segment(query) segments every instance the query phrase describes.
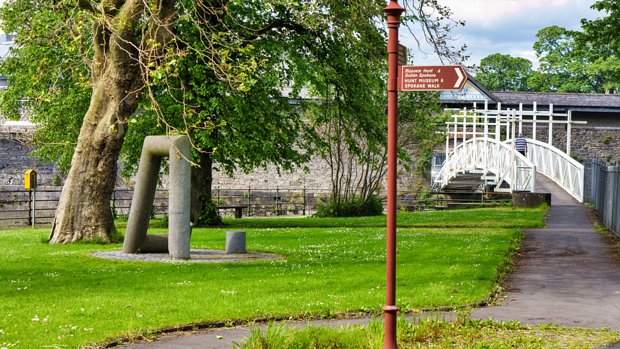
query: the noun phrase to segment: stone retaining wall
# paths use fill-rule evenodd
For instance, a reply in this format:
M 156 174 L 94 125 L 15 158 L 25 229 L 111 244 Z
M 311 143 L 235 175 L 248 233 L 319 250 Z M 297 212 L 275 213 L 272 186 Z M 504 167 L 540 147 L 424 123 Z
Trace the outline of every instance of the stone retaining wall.
M 609 165 L 619 163 L 620 161 L 620 130 L 604 129 L 578 128 L 576 127 L 572 129 L 571 156 L 580 162 L 590 159 L 598 159 Z M 562 151 L 566 151 L 566 138 L 567 136 L 565 128 L 554 128 L 552 132 L 553 136 L 552 145 Z M 537 128 L 536 140 L 548 142 L 548 128 Z M 524 129 L 523 133 L 525 137 L 532 138 L 531 129 Z
M 331 187 L 330 167 L 320 158 L 315 158 L 306 165 L 309 171 L 298 170 L 292 173 L 283 172 L 279 174 L 275 167 L 270 166 L 265 169 L 259 169 L 248 174 L 237 172 L 231 178 L 215 171 L 213 185 L 214 192 L 218 189 L 245 190 L 249 188 L 259 190 L 291 189 L 300 190 L 304 188 L 315 191 L 329 191 Z M 61 183 L 60 173 L 52 164 L 41 162 L 29 157 L 31 149 L 15 141 L 0 138 L 0 185 L 23 185 L 23 173 L 29 168 L 34 168 L 38 174 L 39 185 L 56 185 Z M 579 161 L 594 158 L 599 159 L 610 165 L 620 162 L 620 130 L 573 128 L 572 133 L 572 155 Z M 416 193 L 422 184 L 429 184 L 415 177 L 414 173 L 400 168 L 399 173 L 399 191 Z M 566 131 L 562 128 L 555 128 L 553 132 L 553 146 L 565 151 L 566 143 Z M 547 141 L 547 130 L 540 127 L 537 131 L 537 139 Z M 531 131 L 526 129 L 523 134 L 527 137 L 531 137 Z
M 0 138 L 0 185 L 23 185 L 24 172 L 28 169 L 33 168 L 37 173 L 38 181 L 38 185 L 44 186 L 49 185 L 56 185 L 60 184 L 62 180 L 59 172 L 53 164 L 38 160 L 30 156 L 32 148 L 10 139 Z

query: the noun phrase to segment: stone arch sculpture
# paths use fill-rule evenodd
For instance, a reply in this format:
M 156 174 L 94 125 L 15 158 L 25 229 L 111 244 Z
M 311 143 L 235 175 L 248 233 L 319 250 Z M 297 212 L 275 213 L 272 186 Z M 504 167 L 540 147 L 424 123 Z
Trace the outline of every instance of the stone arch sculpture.
M 190 206 L 191 166 L 189 160 L 191 156 L 191 146 L 188 136 L 149 136 L 145 138 L 141 155 L 123 246 L 123 253 L 155 253 L 168 252 L 171 259 L 190 259 Z M 169 231 L 168 236 L 162 235 L 147 235 L 148 226 L 154 199 L 162 157 L 169 156 Z

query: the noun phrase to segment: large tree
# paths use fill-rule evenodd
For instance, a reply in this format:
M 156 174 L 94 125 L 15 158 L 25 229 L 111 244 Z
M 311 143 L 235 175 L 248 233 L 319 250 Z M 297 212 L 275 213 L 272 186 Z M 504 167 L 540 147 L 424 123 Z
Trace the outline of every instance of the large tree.
M 528 80 L 533 74 L 532 65 L 531 61 L 520 57 L 513 57 L 507 54 L 494 53 L 482 59 L 478 71 L 475 78 L 488 89 L 495 91 L 529 91 Z
M 113 0 L 92 1 L 88 0 L 40 1 L 14 0 L 5 3 L 2 12 L 4 30 L 18 34 L 18 42 L 4 68 L 24 66 L 14 72 L 8 71 L 12 86 L 4 98 L 6 106 L 17 107 L 19 99 L 24 100 L 35 116 L 35 121 L 44 121 L 42 127 L 55 130 L 66 155 L 67 146 L 73 148 L 71 132 L 65 132 L 77 119 L 81 126 L 54 222 L 51 242 L 60 243 L 95 237 L 105 241 L 115 232 L 109 202 L 115 182 L 116 164 L 130 122 L 141 114 L 153 113 L 159 122 L 181 133 L 190 133 L 202 128 L 207 134 L 216 126 L 224 126 L 227 122 L 210 119 L 214 112 L 227 112 L 226 108 L 218 108 L 204 95 L 219 95 L 236 94 L 250 90 L 265 67 L 287 66 L 282 48 L 308 33 L 319 33 L 315 28 L 325 26 L 323 10 L 332 4 L 327 0 L 319 4 L 293 4 L 278 0 L 267 1 Z M 271 112 L 269 116 L 260 124 L 263 128 L 272 127 L 278 130 L 301 129 L 300 122 L 289 117 L 278 123 Z M 271 160 L 291 148 L 296 138 L 292 136 L 279 143 L 268 138 L 262 145 L 266 152 L 272 143 Z M 270 93 L 284 82 L 271 72 L 263 101 L 279 97 Z M 279 38 L 271 57 L 260 56 L 265 49 L 255 50 L 266 38 Z M 89 106 L 80 119 L 78 107 L 83 106 L 86 99 Z M 299 152 L 289 151 L 293 162 L 303 158 Z M 63 129 L 62 108 L 71 116 Z M 203 149 L 197 148 L 202 155 L 215 151 L 215 147 Z M 31 72 L 33 77 L 20 84 L 20 79 L 27 78 Z M 175 115 L 163 114 L 173 111 Z
M 577 42 L 579 48 L 584 51 L 589 53 L 592 63 L 588 68 L 591 73 L 602 77 L 601 89 L 607 92 L 611 91 L 620 92 L 620 8 L 617 1 L 604 0 L 594 2 L 592 8 L 605 13 L 607 15 L 591 20 L 582 19 L 582 25 L 583 33 Z
M 11 88 L 3 97 L 3 107 L 17 109 L 20 99 L 49 133 L 38 132 L 43 141 L 57 143 L 56 151 L 47 151 L 47 157 L 62 155 L 65 164 L 71 161 L 52 230 L 51 243 L 65 243 L 86 238 L 108 240 L 115 230 L 108 202 L 114 186 L 117 160 L 129 128 L 189 134 L 196 149 L 194 160 L 198 166 L 192 175 L 202 179 L 194 182 L 210 189 L 210 167 L 215 160 L 225 169 L 240 168 L 247 169 L 274 161 L 286 169 L 307 159 L 309 144 L 300 135 L 311 135 L 299 112 L 288 107 L 287 97 L 298 97 L 301 88 L 313 84 L 324 64 L 322 59 L 346 40 L 354 39 L 353 46 L 382 31 L 377 25 L 381 20 L 384 1 L 360 1 L 320 0 L 304 2 L 281 0 L 246 1 L 238 0 L 59 0 L 51 2 L 42 0 L 7 0 L 1 11 L 3 30 L 18 34 L 18 40 L 10 58 L 3 65 L 3 71 L 9 75 Z M 445 46 L 446 28 L 427 21 L 426 28 Z M 442 8 L 434 1 L 420 1 L 419 8 Z M 210 201 L 207 193 L 194 199 L 198 204 Z M 283 96 L 282 89 L 286 84 L 293 87 L 291 95 Z M 429 20 L 419 13 L 410 20 Z M 339 66 L 327 66 L 345 77 Z M 77 124 L 81 125 L 77 142 L 75 138 Z M 358 53 L 354 50 L 345 53 L 345 58 Z M 138 142 L 133 142 L 128 148 L 136 150 Z M 334 26 L 335 17 L 341 21 Z
M 617 55 L 605 49 L 595 41 L 588 39 L 595 34 L 587 32 L 593 30 L 575 31 L 556 26 L 551 26 L 540 30 L 537 35 L 537 42 L 533 45 L 541 64 L 537 71 L 529 80 L 529 84 L 533 90 L 540 91 L 563 92 L 600 93 L 619 88 L 618 79 L 620 71 L 620 62 Z

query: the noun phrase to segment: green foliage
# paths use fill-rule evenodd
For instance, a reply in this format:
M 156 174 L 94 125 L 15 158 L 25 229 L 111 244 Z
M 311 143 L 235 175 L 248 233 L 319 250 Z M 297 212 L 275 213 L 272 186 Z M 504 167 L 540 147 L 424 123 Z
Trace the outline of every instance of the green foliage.
M 90 99 L 90 71 L 84 63 L 92 54 L 92 47 L 82 44 L 91 40 L 92 36 L 88 15 L 73 6 L 60 11 L 53 8 L 48 1 L 20 1 L 3 2 L 0 12 L 2 32 L 16 34 L 15 45 L 10 51 L 10 55 L 0 60 L 0 73 L 8 77 L 10 87 L 0 95 L 0 108 L 2 114 L 14 119 L 20 118 L 23 113 L 27 111 L 31 120 L 39 125 L 35 135 L 35 142 L 40 146 L 33 153 L 46 161 L 55 162 L 64 173 L 68 170 L 83 117 L 88 107 Z
M 476 79 L 489 90 L 496 91 L 529 91 L 528 80 L 533 75 L 532 64 L 528 59 L 517 57 L 513 57 L 507 54 L 494 53 L 486 57 L 481 60 L 479 69 L 476 75 Z
M 581 24 L 582 24 L 583 34 L 578 39 L 578 45 L 581 50 L 589 53 L 591 65 L 587 67 L 589 73 L 600 77 L 601 81 L 602 90 L 609 91 L 620 91 L 620 28 L 617 23 L 620 23 L 620 9 L 616 1 L 608 0 L 598 0 L 592 6 L 592 8 L 605 13 L 596 19 L 590 20 L 582 19 Z
M 540 66 L 537 72 L 530 80 L 530 84 L 536 91 L 565 92 L 600 92 L 599 82 L 597 77 L 588 75 L 586 69 L 589 58 L 586 52 L 580 49 L 576 44 L 581 32 L 568 30 L 564 28 L 556 26 L 550 26 L 539 31 L 537 35 L 537 40 L 534 45 L 535 52 L 540 61 Z
M 222 226 L 222 218 L 218 209 L 218 205 L 212 201 L 207 202 L 203 203 L 203 209 L 197 221 L 197 226 Z
M 340 201 L 332 199 L 326 202 L 317 203 L 317 208 L 316 217 L 353 217 L 374 216 L 383 215 L 383 204 L 380 198 L 376 195 L 372 195 L 365 199 L 357 196 L 341 199 Z
M 382 20 L 385 2 L 373 2 L 353 7 L 348 5 L 334 11 L 336 33 L 319 47 L 316 68 L 307 70 L 311 93 L 318 101 L 309 106 L 308 114 L 321 136 L 320 154 L 331 168 L 331 212 L 340 211 L 342 206 L 357 206 L 369 200 L 381 187 L 387 170 L 386 161 L 387 123 L 385 107 L 387 103 L 385 44 L 386 40 L 385 32 L 377 29 L 377 24 L 366 21 L 369 15 Z M 413 168 L 424 168 L 438 139 L 436 132 L 440 124 L 436 117 L 440 112 L 439 94 L 435 93 L 408 93 L 399 95 L 399 155 L 400 165 L 409 171 Z M 438 13 L 439 20 L 429 20 L 424 10 L 415 11 L 420 17 L 411 16 L 404 19 L 405 24 L 420 20 L 430 25 L 426 33 L 445 39 L 435 41 L 438 55 L 443 59 L 457 59 L 459 54 L 451 50 L 443 35 L 449 33 L 451 26 L 440 26 L 441 19 L 450 19 L 450 10 L 433 0 L 424 4 Z M 416 5 L 409 2 L 404 5 L 413 12 Z
M 445 122 L 448 121 L 449 114 L 443 113 L 438 93 L 432 92 L 411 92 L 399 94 L 399 132 L 398 141 L 400 149 L 399 154 L 399 165 L 403 167 L 406 171 L 414 171 L 426 178 L 430 178 L 431 160 L 435 154 L 433 149 L 444 141 L 444 135 L 441 131 L 445 126 Z
M 356 201 L 364 202 L 376 192 L 379 181 L 385 171 L 384 159 L 386 136 L 385 106 L 386 102 L 385 73 L 386 68 L 385 51 L 385 34 L 375 23 L 367 21 L 368 16 L 378 19 L 382 18 L 382 4 L 373 1 L 363 5 L 334 7 L 335 27 L 329 31 L 337 31 L 323 40 L 322 45 L 316 48 L 318 53 L 308 61 L 316 68 L 307 70 L 306 76 L 309 86 L 309 93 L 316 101 L 308 105 L 307 115 L 321 137 L 319 152 L 331 169 L 331 186 L 333 201 L 351 205 Z
M 592 6 L 592 8 L 607 14 L 592 20 L 582 19 L 581 23 L 584 30 L 584 41 L 590 43 L 590 47 L 598 53 L 602 53 L 608 57 L 615 56 L 617 59 L 620 52 L 620 28 L 617 23 L 620 23 L 620 9 L 616 0 L 597 0 Z

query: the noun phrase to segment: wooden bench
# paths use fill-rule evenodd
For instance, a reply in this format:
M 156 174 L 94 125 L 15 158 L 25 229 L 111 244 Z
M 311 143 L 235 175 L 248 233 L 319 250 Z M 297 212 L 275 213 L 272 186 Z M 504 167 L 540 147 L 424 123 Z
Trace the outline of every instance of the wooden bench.
M 234 215 L 236 219 L 242 218 L 242 211 L 245 207 L 247 209 L 248 206 L 246 205 L 221 205 L 217 207 L 219 208 L 217 209 L 234 209 L 235 211 Z

